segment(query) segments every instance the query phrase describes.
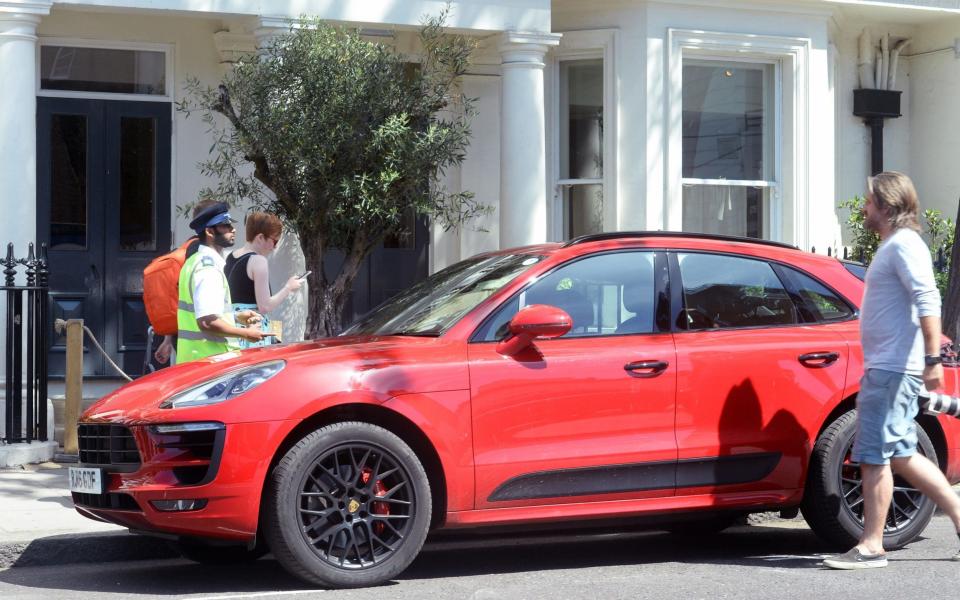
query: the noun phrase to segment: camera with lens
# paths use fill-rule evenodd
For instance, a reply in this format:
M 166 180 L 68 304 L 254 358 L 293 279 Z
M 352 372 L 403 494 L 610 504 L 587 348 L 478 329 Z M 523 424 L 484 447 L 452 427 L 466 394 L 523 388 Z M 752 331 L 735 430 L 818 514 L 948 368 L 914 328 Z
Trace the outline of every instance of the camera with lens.
M 960 418 L 960 398 L 954 397 L 948 395 L 935 392 L 927 392 L 928 396 L 920 396 L 919 401 L 920 409 L 928 413 L 945 414 L 956 418 Z

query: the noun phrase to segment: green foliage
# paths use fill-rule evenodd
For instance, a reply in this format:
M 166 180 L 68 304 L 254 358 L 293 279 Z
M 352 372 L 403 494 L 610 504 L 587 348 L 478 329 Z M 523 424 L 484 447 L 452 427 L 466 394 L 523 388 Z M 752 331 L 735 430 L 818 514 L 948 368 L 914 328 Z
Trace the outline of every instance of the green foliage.
M 872 259 L 880 242 L 879 235 L 865 228 L 863 210 L 864 198 L 859 195 L 851 199 L 840 201 L 839 208 L 850 210 L 847 220 L 847 227 L 852 236 L 852 241 L 851 245 L 853 253 L 852 259 L 868 264 Z
M 942 217 L 941 211 L 926 208 L 923 212 L 923 217 L 926 223 L 926 232 L 931 253 L 935 266 L 935 277 L 942 299 L 946 299 L 949 279 L 950 261 L 952 250 L 954 244 L 955 228 L 951 219 Z
M 925 209 L 922 214 L 925 234 L 935 267 L 935 277 L 942 298 L 946 298 L 951 252 L 954 244 L 955 228 L 951 219 L 943 217 L 940 211 L 933 209 Z M 858 196 L 838 203 L 840 208 L 849 209 L 846 225 L 852 236 L 853 259 L 869 265 L 880 242 L 879 235 L 865 228 L 863 210 L 864 199 Z
M 361 261 L 386 235 L 404 235 L 404 217 L 413 212 L 451 229 L 490 209 L 477 203 L 470 192 L 448 192 L 441 183 L 445 170 L 464 161 L 470 135 L 471 101 L 459 91 L 459 80 L 466 71 L 475 42 L 464 36 L 447 34 L 442 30 L 450 6 L 438 16 L 426 19 L 420 33 L 421 51 L 417 62 L 389 45 L 363 39 L 357 30 L 332 26 L 316 20 L 302 19 L 287 33 L 272 38 L 267 47 L 237 63 L 216 88 L 203 86 L 196 78 L 187 79 L 187 98 L 177 108 L 186 114 L 199 111 L 213 138 L 209 159 L 200 165 L 203 173 L 216 179 L 218 185 L 201 193 L 232 203 L 247 199 L 259 208 L 274 212 L 298 232 L 306 259 L 315 272 L 328 248 L 341 248 L 347 256 L 342 269 L 329 280 L 322 268 L 310 287 L 309 334 L 331 335 L 339 326 L 339 316 L 332 313 L 341 310 Z

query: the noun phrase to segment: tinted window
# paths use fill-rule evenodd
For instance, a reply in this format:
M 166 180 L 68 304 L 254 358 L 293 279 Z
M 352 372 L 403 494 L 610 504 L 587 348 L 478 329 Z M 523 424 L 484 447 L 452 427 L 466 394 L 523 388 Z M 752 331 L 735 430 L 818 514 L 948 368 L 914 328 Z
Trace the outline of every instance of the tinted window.
M 809 320 L 821 322 L 843 320 L 852 316 L 853 311 L 848 304 L 835 293 L 807 275 L 789 268 L 784 268 L 783 271 L 789 280 L 790 285 L 799 295 L 802 301 L 802 309 L 809 313 Z
M 571 316 L 573 325 L 567 337 L 649 333 L 653 331 L 655 287 L 654 282 L 654 252 L 623 252 L 588 257 L 562 266 L 511 298 L 479 331 L 477 338 L 483 341 L 499 340 L 506 336 L 509 321 L 521 308 L 533 304 L 544 304 L 559 307 Z
M 708 254 L 678 254 L 683 286 L 684 308 L 676 325 L 682 329 L 703 329 L 737 327 L 756 327 L 792 324 L 799 322 L 795 305 L 770 265 L 763 261 L 738 257 Z
M 843 265 L 847 270 L 861 281 L 865 281 L 867 268 L 864 264 L 842 261 L 841 261 Z

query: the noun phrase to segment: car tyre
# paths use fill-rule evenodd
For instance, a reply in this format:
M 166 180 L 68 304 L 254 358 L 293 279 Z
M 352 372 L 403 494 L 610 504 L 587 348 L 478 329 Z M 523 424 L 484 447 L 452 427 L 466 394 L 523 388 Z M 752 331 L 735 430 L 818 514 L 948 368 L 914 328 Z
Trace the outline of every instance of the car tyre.
M 291 573 L 309 583 L 332 588 L 349 588 L 371 586 L 387 581 L 402 572 L 417 556 L 425 540 L 431 520 L 431 492 L 426 474 L 417 456 L 405 442 L 384 428 L 363 422 L 344 422 L 329 425 L 308 434 L 287 451 L 271 473 L 264 501 L 264 535 L 276 559 Z
M 863 532 L 862 510 L 858 513 L 858 499 L 862 490 L 858 488 L 859 466 L 851 461 L 849 456 L 856 430 L 857 410 L 851 410 L 841 416 L 828 426 L 818 438 L 811 456 L 807 483 L 801 512 L 813 531 L 823 540 L 840 549 L 848 548 L 857 544 Z M 884 548 L 897 549 L 916 539 L 926 527 L 934 513 L 935 505 L 930 499 L 909 487 L 900 477 L 895 476 L 895 492 L 884 535 Z M 918 451 L 936 464 L 936 453 L 928 434 L 917 424 Z M 896 521 L 891 520 L 891 514 L 899 515 Z

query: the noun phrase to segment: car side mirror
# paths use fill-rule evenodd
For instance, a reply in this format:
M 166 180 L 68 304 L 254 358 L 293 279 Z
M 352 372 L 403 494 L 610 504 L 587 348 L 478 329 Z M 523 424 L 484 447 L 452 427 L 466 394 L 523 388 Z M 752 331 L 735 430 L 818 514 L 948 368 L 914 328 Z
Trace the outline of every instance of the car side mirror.
M 572 318 L 562 309 L 547 305 L 531 305 L 519 310 L 509 323 L 509 335 L 497 345 L 496 351 L 500 354 L 507 356 L 514 356 L 529 346 L 537 338 L 546 339 L 560 337 L 569 332 L 572 326 Z

